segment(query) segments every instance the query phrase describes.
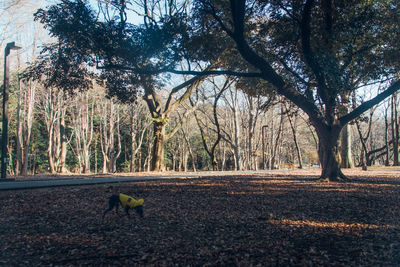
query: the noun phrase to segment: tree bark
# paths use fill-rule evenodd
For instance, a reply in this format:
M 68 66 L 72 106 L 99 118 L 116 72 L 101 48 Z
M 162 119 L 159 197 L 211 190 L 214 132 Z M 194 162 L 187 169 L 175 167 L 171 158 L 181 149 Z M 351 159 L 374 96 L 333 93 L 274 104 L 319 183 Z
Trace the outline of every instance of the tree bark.
M 154 138 L 152 154 L 151 165 L 151 170 L 154 171 L 163 171 L 165 170 L 164 161 L 164 147 L 166 135 L 165 134 L 165 128 L 166 124 L 162 121 L 154 121 L 153 125 L 154 131 Z
M 315 126 L 319 140 L 318 152 L 322 170 L 320 180 L 325 181 L 343 181 L 348 180 L 345 176 L 340 169 L 341 159 L 339 146 L 338 144 L 341 127 L 337 125 L 333 125 L 329 127 L 322 125 Z
M 388 118 L 388 109 L 389 108 L 385 107 L 385 118 L 384 116 L 385 123 L 385 143 L 386 147 L 385 156 L 385 166 L 389 166 L 389 153 L 390 147 L 389 149 L 388 133 L 389 129 Z
M 66 125 L 65 121 L 66 109 L 64 106 L 61 110 L 60 125 L 59 124 L 60 130 L 59 129 L 60 137 L 60 143 L 61 148 L 60 153 L 59 163 L 57 167 L 59 173 L 67 173 L 68 171 L 66 167 L 67 144 L 66 131 Z
M 184 129 L 183 128 L 181 129 L 184 140 L 188 149 L 188 152 L 191 158 L 192 162 L 192 167 L 194 172 L 196 172 L 195 159 L 194 154 L 192 150 L 191 145 L 189 141 L 189 139 Z
M 352 168 L 353 166 L 352 156 L 351 145 L 351 127 L 348 123 L 347 125 L 343 127 L 340 137 L 341 139 L 341 156 L 342 160 L 341 164 L 341 168 Z
M 398 112 L 397 95 L 395 92 L 392 97 L 391 117 L 392 130 L 393 150 L 393 165 L 395 166 L 399 166 L 399 131 L 398 116 L 397 117 Z
M 298 114 L 296 110 L 294 113 L 294 120 L 293 122 L 292 114 L 290 114 L 290 108 L 286 107 L 285 106 L 290 127 L 292 132 L 294 145 L 295 145 L 296 152 L 298 160 L 299 169 L 302 169 L 303 167 L 302 157 L 300 147 L 298 142 L 297 135 L 296 125 Z

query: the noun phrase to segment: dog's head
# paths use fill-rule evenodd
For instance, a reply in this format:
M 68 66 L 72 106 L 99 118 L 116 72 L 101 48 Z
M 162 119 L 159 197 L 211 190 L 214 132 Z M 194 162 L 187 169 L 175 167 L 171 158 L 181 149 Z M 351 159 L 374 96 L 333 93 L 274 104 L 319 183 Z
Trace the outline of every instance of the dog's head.
M 141 205 L 139 206 L 134 207 L 134 210 L 141 216 L 139 217 L 143 217 L 143 206 Z
M 142 199 L 140 199 L 136 201 L 135 206 L 134 208 L 136 212 L 141 216 L 139 217 L 143 217 L 143 206 L 144 200 Z

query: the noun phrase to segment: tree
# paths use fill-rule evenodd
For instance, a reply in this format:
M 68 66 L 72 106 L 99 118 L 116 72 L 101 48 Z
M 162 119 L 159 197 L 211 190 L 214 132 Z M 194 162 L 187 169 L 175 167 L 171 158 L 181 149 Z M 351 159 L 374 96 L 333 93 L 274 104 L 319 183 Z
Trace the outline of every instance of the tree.
M 62 44 L 73 49 L 76 54 L 83 57 L 88 56 L 87 62 L 97 61 L 98 68 L 104 70 L 102 78 L 107 80 L 106 85 L 110 96 L 117 96 L 124 101 L 134 101 L 139 90 L 143 90 L 143 97 L 148 107 L 153 122 L 154 144 L 153 143 L 151 170 L 160 171 L 164 169 L 164 143 L 177 132 L 181 124 L 177 125 L 171 132 L 166 133 L 165 129 L 171 113 L 190 96 L 190 94 L 202 79 L 202 75 L 196 76 L 171 89 L 167 101 L 163 107 L 157 92 L 164 85 L 161 79 L 156 79 L 155 74 L 161 73 L 160 69 L 168 68 L 181 62 L 182 54 L 176 51 L 182 51 L 181 44 L 174 39 L 180 33 L 185 32 L 186 25 L 181 14 L 185 9 L 185 5 L 180 6 L 174 0 L 163 6 L 157 1 L 146 1 L 142 3 L 145 13 L 145 23 L 139 27 L 127 23 L 127 17 L 126 8 L 129 1 L 112 1 L 106 8 L 112 8 L 118 12 L 113 18 L 108 11 L 103 12 L 102 20 L 82 1 L 72 1 L 64 0 L 60 4 L 51 6 L 47 11 L 40 9 L 36 14 L 36 19 L 41 21 Z M 156 7 L 160 12 L 154 12 Z
M 223 131 L 224 132 L 223 137 L 226 142 L 232 147 L 235 164 L 235 170 L 242 170 L 242 155 L 240 138 L 241 134 L 240 132 L 241 126 L 240 128 L 239 109 L 239 93 L 240 93 L 238 89 L 231 85 L 232 82 L 228 83 L 223 87 L 227 87 L 227 92 L 224 96 L 225 103 L 228 108 L 230 112 L 229 117 L 226 122 L 230 127 Z
M 127 108 L 127 111 L 129 115 L 129 125 L 130 123 L 129 132 L 131 145 L 130 166 L 130 172 L 134 172 L 136 170 L 140 170 L 140 162 L 136 163 L 139 158 L 138 156 L 142 147 L 143 141 L 148 128 L 150 125 L 149 119 L 145 115 L 146 111 L 145 110 L 145 103 L 139 99 L 132 103 L 131 102 Z
M 299 116 L 298 114 L 298 110 L 294 109 L 296 108 L 291 108 L 286 105 L 286 103 L 282 103 L 285 107 L 285 112 L 287 116 L 289 123 L 290 128 L 292 132 L 293 137 L 293 141 L 295 146 L 298 162 L 299 168 L 302 169 L 303 167 L 302 155 L 301 152 L 298 140 L 297 133 L 297 121 Z
M 26 175 L 28 170 L 28 160 L 32 129 L 33 118 L 34 113 L 35 99 L 36 87 L 39 87 L 38 83 L 31 80 L 21 81 L 18 77 L 18 93 L 17 116 L 17 125 L 16 148 L 16 154 L 15 174 Z
M 90 167 L 91 145 L 92 145 L 94 128 L 93 126 L 94 114 L 95 106 L 94 99 L 90 97 L 89 91 L 78 93 L 75 98 L 73 104 L 71 108 L 71 114 L 72 124 L 74 132 L 74 143 L 75 145 L 73 149 L 75 155 L 78 159 L 79 168 L 79 172 L 86 173 L 90 173 Z
M 101 149 L 103 157 L 103 167 L 102 169 L 103 173 L 116 172 L 116 162 L 121 153 L 121 143 L 120 120 L 120 111 L 119 104 L 113 99 L 106 99 L 98 104 L 100 122 L 100 139 Z
M 317 1 L 309 0 L 304 2 L 296 1 L 252 1 L 234 0 L 227 2 L 205 1 L 197 1 L 198 23 L 209 33 L 223 30 L 233 41 L 235 51 L 252 67 L 259 71 L 259 76 L 270 83 L 278 94 L 283 95 L 306 113 L 316 130 L 319 140 L 319 156 L 322 168 L 321 177 L 334 181 L 345 178 L 340 169 L 340 158 L 338 146 L 339 135 L 344 126 L 370 108 L 382 101 L 400 88 L 400 81 L 395 80 L 399 68 L 399 62 L 395 60 L 387 60 L 389 56 L 397 55 L 399 43 L 392 41 L 392 34 L 399 38 L 399 25 L 392 21 L 392 16 L 399 11 L 399 4 L 391 1 L 361 2 L 357 1 L 335 2 L 325 0 Z M 343 106 L 348 103 L 339 97 L 357 90 L 364 85 L 381 79 L 390 80 L 391 84 L 382 92 L 347 113 Z
M 45 90 L 41 94 L 40 106 L 45 118 L 48 137 L 48 156 L 50 171 L 51 173 L 58 172 L 66 172 L 65 161 L 67 150 L 67 144 L 65 119 L 66 109 L 66 99 L 71 95 L 77 91 L 84 91 L 90 89 L 93 85 L 93 75 L 84 63 L 88 61 L 86 56 L 82 56 L 78 54 L 68 46 L 59 42 L 46 46 L 42 50 L 40 56 L 25 70 L 24 77 L 37 81 L 41 81 Z
M 210 115 L 209 119 L 214 126 L 215 124 L 215 130 L 207 126 L 207 122 L 205 123 L 196 112 L 194 113 L 196 120 L 201 136 L 203 147 L 209 157 L 212 167 L 214 171 L 219 171 L 218 162 L 216 156 L 217 148 L 220 142 L 223 137 L 221 130 L 221 126 L 218 117 L 218 102 L 221 97 L 227 88 L 228 89 L 231 83 L 230 79 L 226 79 L 222 87 L 223 88 L 219 88 L 215 81 L 212 81 L 213 86 L 213 95 L 215 95 L 213 104 L 212 105 L 212 119 Z M 208 104 L 203 105 L 203 109 L 202 113 L 205 115 L 210 113 L 206 110 L 210 108 Z M 211 135 L 216 135 L 215 140 L 212 140 Z
M 338 143 L 341 130 L 351 121 L 392 94 L 400 88 L 400 81 L 396 79 L 399 69 L 400 38 L 399 5 L 396 1 L 348 1 L 334 2 L 329 0 L 285 1 L 232 0 L 226 1 L 198 0 L 188 5 L 184 2 L 165 1 L 144 2 L 144 23 L 140 25 L 128 24 L 125 11 L 127 1 L 111 1 L 120 16 L 100 22 L 93 11 L 82 1 L 75 2 L 64 0 L 59 4 L 38 12 L 35 17 L 45 24 L 53 35 L 78 51 L 96 58 L 103 69 L 117 69 L 127 71 L 137 76 L 138 85 L 152 87 L 158 74 L 167 72 L 196 75 L 193 79 L 197 81 L 201 76 L 222 74 L 240 77 L 250 77 L 262 79 L 269 84 L 268 88 L 285 97 L 305 112 L 316 131 L 319 140 L 318 149 L 322 169 L 321 178 L 335 181 L 346 178 L 340 169 L 340 157 Z M 389 86 L 372 98 L 347 111 L 345 97 L 371 83 L 377 83 L 382 80 L 389 81 Z M 183 61 L 200 62 L 218 63 L 208 70 L 192 69 L 193 64 L 187 64 L 187 69 L 182 71 L 175 68 Z M 166 117 L 156 117 L 155 132 L 162 132 Z M 157 18 L 150 15 L 165 4 L 166 8 Z M 155 143 L 154 151 L 162 151 Z M 162 139 L 162 134 L 155 138 Z

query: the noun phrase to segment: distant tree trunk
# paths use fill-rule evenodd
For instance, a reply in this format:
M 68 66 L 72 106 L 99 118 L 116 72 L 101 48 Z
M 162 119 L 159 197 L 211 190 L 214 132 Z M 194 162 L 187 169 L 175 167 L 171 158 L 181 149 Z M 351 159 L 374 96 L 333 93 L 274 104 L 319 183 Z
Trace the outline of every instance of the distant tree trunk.
M 225 102 L 229 107 L 232 114 L 229 118 L 231 122 L 232 127 L 231 128 L 231 134 L 222 138 L 226 141 L 230 144 L 234 156 L 235 170 L 242 170 L 242 164 L 240 136 L 240 123 L 239 116 L 238 89 L 236 88 L 233 89 L 228 83 L 228 79 L 223 88 L 229 89 L 228 91 L 230 96 L 230 100 L 225 97 Z
M 248 117 L 247 136 L 247 169 L 253 169 L 254 164 L 253 159 L 253 145 L 254 127 L 254 123 L 255 117 L 253 113 L 254 106 L 253 99 L 250 95 L 247 99 L 248 99 L 248 104 L 249 108 L 248 113 Z
M 59 124 L 60 130 L 59 129 L 60 137 L 60 145 L 61 147 L 59 161 L 57 165 L 58 171 L 60 173 L 67 173 L 68 171 L 66 167 L 67 144 L 66 129 L 65 117 L 66 115 L 66 108 L 62 106 L 61 110 L 60 125 Z
M 388 134 L 389 130 L 388 115 L 388 109 L 389 108 L 385 107 L 385 140 L 385 144 L 386 148 L 385 153 L 385 166 L 389 166 L 389 157 L 390 159 L 389 153 L 390 149 L 389 147 Z
M 78 159 L 79 164 L 79 168 L 81 172 L 86 173 L 90 172 L 90 154 L 91 145 L 93 137 L 93 126 L 94 108 L 95 110 L 94 104 L 89 98 L 89 92 L 85 92 L 78 95 L 74 102 L 74 106 L 71 112 L 74 130 L 75 144 L 75 153 Z
M 49 169 L 50 173 L 56 173 L 55 161 L 56 157 L 55 152 L 55 145 L 54 140 L 55 130 L 55 126 L 58 119 L 58 101 L 59 103 L 58 97 L 59 95 L 55 88 L 44 88 L 43 93 L 40 100 L 40 106 L 44 116 L 44 119 L 48 136 L 47 137 L 47 153 L 48 157 Z
M 145 106 L 143 101 L 137 100 L 128 106 L 128 110 L 130 125 L 130 149 L 129 164 L 129 168 L 130 172 L 139 171 L 140 166 L 139 165 L 136 158 L 140 153 L 142 146 L 145 134 L 148 130 L 150 123 L 145 114 Z
M 215 149 L 220 141 L 221 137 L 221 135 L 219 131 L 218 132 L 219 126 L 217 128 L 217 140 L 216 140 L 211 148 L 211 150 L 208 146 L 207 142 L 209 139 L 209 137 L 207 137 L 203 128 L 203 126 L 201 126 L 201 121 L 196 112 L 194 114 L 200 131 L 203 147 L 209 156 L 211 164 L 213 170 L 216 171 L 218 170 L 218 163 L 216 159 Z M 215 115 L 217 113 L 214 113 L 214 117 Z M 217 121 L 217 125 L 219 125 L 218 123 Z
M 352 156 L 351 139 L 351 126 L 352 125 L 348 124 L 343 127 L 340 137 L 341 139 L 340 143 L 341 145 L 341 157 L 342 159 L 341 164 L 341 168 L 352 168 L 353 166 Z
M 359 136 L 362 148 L 361 161 L 361 165 L 364 170 L 366 170 L 367 166 L 371 166 L 371 161 L 369 160 L 368 153 L 368 149 L 367 142 L 370 137 L 371 132 L 372 128 L 372 121 L 373 117 L 374 109 L 371 109 L 370 111 L 368 124 L 366 134 L 362 133 L 360 121 L 357 119 L 355 122 Z
M 21 58 L 18 52 L 17 61 L 18 59 L 17 74 L 18 99 L 17 110 L 17 125 L 16 148 L 16 155 L 17 153 L 15 168 L 15 174 L 27 175 L 28 171 L 29 157 L 29 151 L 31 139 L 32 126 L 36 101 L 36 90 L 39 84 L 31 79 L 23 79 L 22 81 L 19 74 L 20 70 L 20 62 Z M 33 60 L 36 56 L 36 31 L 35 33 L 33 43 L 32 56 Z
M 221 167 L 221 171 L 223 171 L 227 170 L 227 144 L 226 142 L 222 142 L 222 150 Z
M 98 133 L 94 134 L 94 147 L 93 145 L 94 151 L 94 173 L 97 174 L 98 172 L 98 154 L 97 156 L 98 152 Z
M 259 121 L 260 115 L 268 109 L 271 105 L 272 102 L 270 98 L 262 104 L 261 100 L 261 95 L 256 97 L 246 94 L 244 95 L 248 108 L 247 140 L 247 158 L 248 156 L 247 163 L 247 169 L 256 170 L 258 169 L 258 163 L 257 161 L 258 157 L 256 153 L 255 153 L 258 147 L 259 142 L 254 142 L 256 130 Z M 261 104 L 263 107 L 261 109 Z
M 17 118 L 17 148 L 16 146 L 17 153 L 17 157 L 15 167 L 15 174 L 27 175 L 28 169 L 28 164 L 29 146 L 31 138 L 34 104 L 35 106 L 35 99 L 36 83 L 29 80 L 23 83 L 24 86 L 21 86 L 22 81 L 18 77 L 18 95 Z
M 192 160 L 192 167 L 194 172 L 196 172 L 196 168 L 195 164 L 196 165 L 194 154 L 192 150 L 190 142 L 186 133 L 183 128 L 181 129 L 184 140 L 188 149 L 189 154 Z
M 136 153 L 133 152 L 136 151 L 136 134 L 135 132 L 131 130 L 130 136 L 131 142 L 131 148 L 130 163 L 129 168 L 130 172 L 134 172 L 135 170 Z M 131 123 L 131 127 L 132 129 L 132 125 Z
M 221 129 L 218 117 L 218 102 L 229 85 L 229 80 L 227 79 L 224 84 L 224 85 L 216 95 L 214 100 L 213 107 L 213 119 L 214 119 L 213 123 L 214 123 L 216 128 L 215 132 L 217 136 L 217 137 L 211 148 L 208 148 L 207 140 L 210 138 L 205 135 L 205 131 L 201 125 L 201 121 L 196 112 L 194 113 L 196 120 L 198 126 L 201 134 L 203 146 L 208 155 L 209 155 L 213 170 L 218 171 L 219 170 L 218 166 L 218 162 L 216 158 L 216 149 L 220 142 L 223 137 L 221 133 Z M 223 139 L 227 140 L 232 145 L 231 141 L 225 138 Z M 217 87 L 214 83 L 214 89 L 216 90 Z
M 53 150 L 53 145 L 54 147 L 53 138 L 53 126 L 48 129 L 49 130 L 48 141 L 48 146 L 47 151 L 48 157 L 49 169 L 50 173 L 54 173 L 56 172 L 55 163 L 54 165 Z
M 396 93 L 392 95 L 391 118 L 392 130 L 393 150 L 393 158 L 394 162 L 393 165 L 395 166 L 399 166 L 399 133 L 398 112 L 397 93 Z
M 233 142 L 234 146 L 233 146 L 235 162 L 235 170 L 242 170 L 241 148 L 240 139 L 240 135 L 239 116 L 237 108 L 239 108 L 236 106 L 233 111 L 234 121 L 234 137 Z
M 272 158 L 273 150 L 274 136 L 274 132 L 275 124 L 274 120 L 271 120 L 269 124 L 269 125 L 268 129 L 270 133 L 268 142 L 268 132 L 265 133 L 267 133 L 267 137 L 265 137 L 265 140 L 267 140 L 267 142 L 265 150 L 267 154 L 267 159 L 266 166 L 267 164 L 267 169 L 272 169 Z M 272 116 L 274 115 L 274 111 L 272 108 L 270 112 L 271 118 L 273 118 Z
M 100 141 L 103 158 L 103 167 L 102 169 L 103 173 L 111 172 L 112 173 L 116 171 L 116 162 L 120 155 L 122 149 L 121 142 L 120 126 L 119 105 L 115 103 L 113 99 L 105 100 L 105 101 L 99 105 L 100 113 Z
M 297 136 L 297 132 L 296 128 L 297 128 L 296 122 L 297 122 L 298 111 L 296 111 L 292 113 L 290 111 L 291 108 L 286 107 L 286 112 L 290 127 L 292 132 L 293 140 L 295 146 L 298 162 L 299 168 L 302 169 L 303 167 L 302 157 L 300 148 L 298 143 Z M 294 122 L 292 116 L 292 115 L 294 115 Z
M 153 148 L 153 142 L 154 142 L 153 138 L 154 134 L 152 135 L 148 135 L 147 140 L 147 145 L 148 143 L 146 157 L 144 160 L 144 163 L 143 170 L 150 171 L 151 171 L 152 154 Z
M 274 140 L 272 140 L 271 145 L 272 152 L 271 155 L 271 169 L 275 169 L 277 164 L 279 169 L 279 154 L 280 144 L 281 134 L 283 130 L 283 120 L 284 122 L 283 116 L 283 112 L 280 116 L 280 121 L 278 129 L 278 132 L 277 132 Z M 273 134 L 272 137 L 273 139 L 273 136 L 276 134 Z M 274 129 L 271 130 L 274 131 Z
M 352 146 L 351 131 L 351 126 L 350 124 L 346 124 L 341 131 L 340 138 L 339 146 L 341 155 L 341 162 L 340 167 L 343 168 L 353 168 L 352 151 L 351 144 Z M 343 114 L 343 115 L 349 113 L 350 109 L 350 92 L 345 92 L 340 95 L 340 96 L 342 100 L 341 107 L 340 109 Z M 352 96 L 353 104 L 356 105 L 355 97 L 354 94 Z
M 28 162 L 29 148 L 31 139 L 31 135 L 33 119 L 33 114 L 35 102 L 36 83 L 29 81 L 25 82 L 26 87 L 26 91 L 22 89 L 20 85 L 22 83 L 18 80 L 19 92 L 19 96 L 17 112 L 17 149 L 16 174 L 26 175 L 28 170 Z

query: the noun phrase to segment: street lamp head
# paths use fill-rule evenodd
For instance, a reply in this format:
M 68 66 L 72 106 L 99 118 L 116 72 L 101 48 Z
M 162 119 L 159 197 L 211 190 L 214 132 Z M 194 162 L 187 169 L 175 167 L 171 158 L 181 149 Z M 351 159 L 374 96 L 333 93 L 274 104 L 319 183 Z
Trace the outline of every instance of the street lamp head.
M 12 42 L 7 43 L 6 49 L 7 48 L 11 50 L 18 50 L 22 48 L 21 46 L 16 45 L 16 44 L 14 41 Z

